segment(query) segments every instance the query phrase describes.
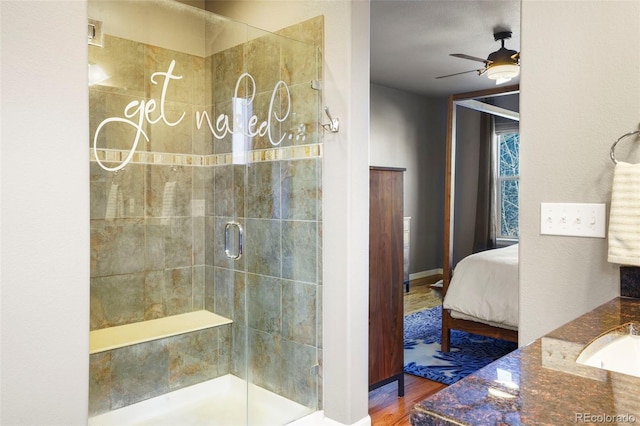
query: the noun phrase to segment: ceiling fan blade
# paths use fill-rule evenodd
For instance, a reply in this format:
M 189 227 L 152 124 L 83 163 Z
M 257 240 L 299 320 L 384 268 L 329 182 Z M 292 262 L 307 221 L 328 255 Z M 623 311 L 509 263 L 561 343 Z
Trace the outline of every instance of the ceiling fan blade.
M 457 73 L 436 77 L 436 79 L 440 79 L 455 76 L 470 73 L 475 72 L 479 75 L 483 74 L 486 70 L 486 68 L 482 68 L 484 69 L 471 70 Z
M 450 54 L 450 56 L 458 57 L 459 58 L 471 60 L 485 63 L 486 64 L 487 63 L 486 59 L 484 59 L 468 55 L 459 53 L 452 53 L 454 54 Z

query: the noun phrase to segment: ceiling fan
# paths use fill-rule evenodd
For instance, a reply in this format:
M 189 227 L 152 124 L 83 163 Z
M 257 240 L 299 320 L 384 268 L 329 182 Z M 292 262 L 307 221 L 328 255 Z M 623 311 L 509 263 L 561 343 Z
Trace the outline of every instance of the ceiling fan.
M 504 48 L 505 40 L 511 38 L 512 31 L 499 31 L 494 33 L 494 41 L 501 41 L 501 48 L 491 54 L 485 59 L 480 58 L 464 54 L 457 53 L 449 54 L 452 56 L 484 63 L 484 67 L 479 69 L 471 70 L 452 74 L 436 77 L 438 79 L 475 72 L 479 75 L 486 73 L 489 79 L 496 80 L 496 84 L 500 84 L 508 81 L 515 77 L 519 74 L 520 58 L 520 53 L 513 50 Z

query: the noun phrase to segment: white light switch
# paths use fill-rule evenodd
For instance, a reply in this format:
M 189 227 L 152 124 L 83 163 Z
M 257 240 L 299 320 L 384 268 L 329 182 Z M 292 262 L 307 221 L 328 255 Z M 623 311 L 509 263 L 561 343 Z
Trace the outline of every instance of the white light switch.
M 605 238 L 606 222 L 606 204 L 566 203 L 541 203 L 540 233 L 550 235 L 591 237 L 596 238 Z

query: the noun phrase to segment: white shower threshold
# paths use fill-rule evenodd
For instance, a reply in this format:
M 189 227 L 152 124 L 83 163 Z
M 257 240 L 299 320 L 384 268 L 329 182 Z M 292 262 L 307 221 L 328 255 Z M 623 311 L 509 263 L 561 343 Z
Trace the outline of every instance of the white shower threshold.
M 246 409 L 246 400 L 247 390 L 245 380 L 230 374 L 171 392 L 134 404 L 89 418 L 88 426 L 121 426 L 138 425 L 159 426 L 178 425 L 183 426 L 208 425 L 213 426 L 250 425 L 283 425 L 293 422 L 297 425 L 307 425 L 316 424 L 318 412 L 255 385 L 250 385 L 248 390 L 249 398 L 249 410 Z M 312 422 L 308 423 L 303 419 L 307 415 Z M 246 416 L 248 410 L 248 423 Z

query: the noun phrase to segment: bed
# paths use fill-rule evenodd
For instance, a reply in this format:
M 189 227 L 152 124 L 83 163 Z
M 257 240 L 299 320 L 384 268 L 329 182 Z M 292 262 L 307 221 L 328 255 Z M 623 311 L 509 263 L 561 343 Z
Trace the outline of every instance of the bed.
M 447 288 L 443 290 L 443 326 L 442 351 L 449 351 L 450 329 L 458 329 L 478 334 L 517 342 L 518 316 L 518 244 L 507 247 L 479 252 L 466 257 L 457 264 Z
M 487 98 L 518 94 L 520 88 L 516 85 L 448 96 L 447 136 L 445 160 L 445 192 L 443 270 L 443 282 L 442 289 L 443 297 L 441 350 L 446 352 L 450 351 L 450 338 L 452 329 L 464 331 L 485 336 L 517 342 L 518 338 L 517 324 L 518 294 L 518 249 L 517 245 L 502 249 L 487 250 L 470 255 L 459 261 L 454 270 L 454 234 L 466 236 L 470 235 L 475 239 L 478 224 L 486 223 L 486 211 L 480 210 L 485 217 L 476 215 L 473 221 L 476 228 L 465 226 L 459 219 L 457 213 L 470 211 L 468 203 L 466 209 L 462 202 L 468 200 L 459 190 L 482 186 L 489 173 L 478 173 L 475 181 L 460 179 L 461 184 L 456 187 L 456 154 L 481 151 L 467 135 L 458 148 L 456 143 L 457 117 L 457 109 L 461 107 L 475 109 L 484 113 L 502 116 L 515 121 L 519 121 L 519 113 L 501 108 L 496 109 L 494 105 L 484 105 Z M 464 157 L 460 165 L 461 174 L 470 169 Z M 505 269 L 501 272 L 489 265 L 497 260 Z M 483 150 L 484 155 L 475 155 L 479 158 L 490 159 Z M 478 161 L 478 171 L 486 164 Z M 486 205 L 481 206 L 477 203 L 476 208 L 487 209 Z M 504 284 L 504 279 L 508 280 L 512 284 Z M 488 199 L 485 193 L 482 199 Z M 460 199 L 456 202 L 456 194 Z M 458 221 L 454 227 L 454 219 Z M 475 241 L 470 245 L 475 246 Z

